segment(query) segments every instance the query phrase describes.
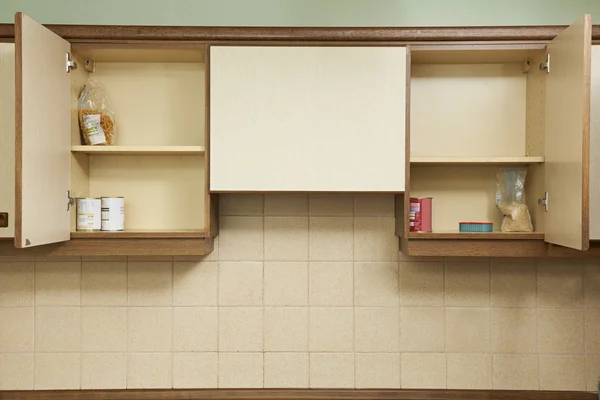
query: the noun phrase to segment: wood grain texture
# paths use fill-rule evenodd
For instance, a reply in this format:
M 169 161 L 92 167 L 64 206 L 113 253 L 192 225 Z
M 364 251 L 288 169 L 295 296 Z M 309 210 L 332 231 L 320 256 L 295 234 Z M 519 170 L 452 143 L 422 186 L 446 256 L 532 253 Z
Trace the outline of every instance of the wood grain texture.
M 205 230 L 158 230 L 131 230 L 111 232 L 109 231 L 98 231 L 90 232 L 80 231 L 71 232 L 71 239 L 75 238 L 84 239 L 100 239 L 104 238 L 121 239 L 132 239 L 136 238 L 141 239 L 169 239 L 196 238 L 206 238 L 207 236 Z
M 467 240 L 452 239 L 454 240 L 409 240 L 407 246 L 408 256 L 453 256 L 468 257 L 472 256 L 479 257 L 543 257 L 547 254 L 546 245 L 542 240 Z
M 600 113 L 596 111 L 600 109 L 600 45 L 592 46 L 591 57 L 591 63 L 592 67 L 591 72 L 591 110 L 594 110 L 591 114 L 590 131 L 590 214 L 590 240 L 600 240 Z
M 451 165 L 524 165 L 544 162 L 544 157 L 540 156 L 534 157 L 530 156 L 512 157 L 421 157 L 415 156 L 417 157 L 411 157 L 410 163 L 415 164 L 429 165 L 430 164 L 434 165 L 438 164 Z
M 171 154 L 176 155 L 193 155 L 204 154 L 205 151 L 204 146 L 117 146 L 101 146 L 77 145 L 71 147 L 71 151 L 76 153 L 99 154 L 108 154 L 139 155 L 167 155 Z
M 206 47 L 204 56 L 205 62 L 205 73 L 204 77 L 205 81 L 204 92 L 205 96 L 204 105 L 204 119 L 205 117 L 204 140 L 205 155 L 204 162 L 204 219 L 205 229 L 208 233 L 210 237 L 214 237 L 218 235 L 219 228 L 218 221 L 218 207 L 219 201 L 218 194 L 211 194 L 210 189 L 210 138 L 211 134 L 210 123 L 211 108 L 210 103 L 211 94 L 210 73 L 210 47 Z
M 66 56 L 70 51 L 70 44 L 22 13 L 18 13 L 15 18 L 19 28 L 16 44 L 17 59 L 15 72 L 16 80 L 16 150 L 15 154 L 16 174 L 15 202 L 16 206 L 15 245 L 20 248 L 69 240 L 70 224 L 70 215 L 67 209 L 67 194 L 70 188 L 70 90 L 70 76 L 66 71 Z
M 410 232 L 408 237 L 412 240 L 415 239 L 438 240 L 449 240 L 453 239 L 466 240 L 544 240 L 544 233 L 532 232 L 489 232 L 491 233 L 483 232 L 479 233 L 475 232 Z
M 0 240 L 0 256 L 62 256 L 173 256 L 178 255 L 201 256 L 209 254 L 213 249 L 213 238 L 186 239 L 103 239 L 73 239 L 69 241 L 17 250 L 11 240 Z
M 412 78 L 412 48 L 407 45 L 406 64 L 406 78 L 405 101 L 404 107 L 405 117 L 405 140 L 404 157 L 405 179 L 405 189 L 402 202 L 402 220 L 396 222 L 402 224 L 401 230 L 403 238 L 407 238 L 410 230 L 410 199 L 411 177 L 410 159 L 411 159 L 411 114 Z
M 0 392 L 0 400 L 100 400 L 108 399 L 131 400 L 184 400 L 224 399 L 247 400 L 265 399 L 274 400 L 296 400 L 307 399 L 314 400 L 337 399 L 370 400 L 523 400 L 597 400 L 596 393 L 561 391 L 563 392 L 539 391 L 477 390 L 393 389 L 370 389 L 366 390 L 348 389 L 225 389 L 181 390 L 166 389 L 143 390 L 132 389 L 128 390 L 100 390 L 94 391 L 88 390 L 22 391 L 10 391 Z
M 549 206 L 545 218 L 545 240 L 550 243 L 585 251 L 589 246 L 589 151 L 590 117 L 591 33 L 591 15 L 586 15 L 564 31 L 547 46 L 550 57 L 550 71 L 546 79 L 545 142 L 545 189 L 549 194 Z
M 0 238 L 10 238 L 14 237 L 15 197 L 15 48 L 14 44 L 8 43 L 0 43 L 0 152 L 0 180 L 1 184 L 0 197 L 0 212 L 8 213 L 8 225 L 0 229 Z
M 84 59 L 96 62 L 131 62 L 140 63 L 144 62 L 149 63 L 204 63 L 205 45 L 189 43 L 166 43 L 162 42 L 149 43 L 144 45 L 136 44 L 107 44 L 97 43 L 72 45 L 72 51 Z
M 286 40 L 299 41 L 330 41 L 334 40 L 373 41 L 493 41 L 516 40 L 551 40 L 567 27 L 563 25 L 535 26 L 493 26 L 471 27 L 258 27 L 212 26 L 131 26 L 75 25 L 47 24 L 48 28 L 65 39 L 74 41 L 81 40 L 160 40 L 167 41 L 184 40 L 209 41 L 242 41 L 257 40 L 280 41 Z M 0 24 L 0 39 L 14 37 L 14 24 Z M 600 40 L 600 25 L 594 25 L 591 36 L 595 40 Z

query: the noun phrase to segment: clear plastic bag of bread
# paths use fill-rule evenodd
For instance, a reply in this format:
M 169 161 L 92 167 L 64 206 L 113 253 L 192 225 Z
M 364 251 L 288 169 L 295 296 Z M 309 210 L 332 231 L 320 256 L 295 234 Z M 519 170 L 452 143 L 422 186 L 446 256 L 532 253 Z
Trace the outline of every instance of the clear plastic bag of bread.
M 78 101 L 78 116 L 80 129 L 84 143 L 87 145 L 111 145 L 115 143 L 116 136 L 115 119 L 113 108 L 106 91 L 103 85 L 93 80 L 88 80 L 82 89 Z
M 523 167 L 510 167 L 503 168 L 497 172 L 496 206 L 504 216 L 501 226 L 501 232 L 532 232 L 534 228 L 532 222 L 530 213 L 526 203 L 525 190 L 525 182 L 527 173 L 527 169 Z

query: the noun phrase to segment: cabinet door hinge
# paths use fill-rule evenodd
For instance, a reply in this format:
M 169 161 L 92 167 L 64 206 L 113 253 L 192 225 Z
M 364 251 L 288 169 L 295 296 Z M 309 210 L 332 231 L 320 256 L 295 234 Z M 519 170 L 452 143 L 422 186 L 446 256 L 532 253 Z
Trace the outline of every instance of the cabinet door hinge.
M 9 213 L 7 212 L 0 212 L 0 228 L 8 228 L 9 224 L 9 220 L 8 222 L 9 217 Z
M 545 61 L 541 62 L 539 67 L 541 70 L 545 69 L 547 73 L 550 73 L 550 54 L 548 53 Z
M 70 210 L 70 206 L 75 203 L 75 198 L 72 198 L 70 194 L 70 192 L 68 189 L 67 194 L 67 210 L 68 212 Z
M 544 198 L 542 198 L 538 199 L 538 204 L 543 205 L 545 209 L 546 212 L 548 212 L 548 201 L 549 199 L 548 192 L 545 192 L 544 194 Z
M 66 55 L 66 71 L 68 74 L 71 70 L 72 69 L 77 69 L 77 62 L 73 60 L 71 60 L 71 57 L 69 52 L 67 52 Z

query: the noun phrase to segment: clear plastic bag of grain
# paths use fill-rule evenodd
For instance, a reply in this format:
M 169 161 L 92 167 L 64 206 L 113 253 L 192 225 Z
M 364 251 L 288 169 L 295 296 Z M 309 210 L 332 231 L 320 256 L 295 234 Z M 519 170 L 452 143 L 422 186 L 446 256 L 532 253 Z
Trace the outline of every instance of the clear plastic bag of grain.
M 501 232 L 533 232 L 533 226 L 525 195 L 525 182 L 527 173 L 527 169 L 523 167 L 510 167 L 503 168 L 497 172 L 496 206 L 504 216 L 501 226 Z
M 116 139 L 115 120 L 113 109 L 105 89 L 102 84 L 89 79 L 82 89 L 78 101 L 78 116 L 80 129 L 85 145 L 110 145 L 114 144 Z

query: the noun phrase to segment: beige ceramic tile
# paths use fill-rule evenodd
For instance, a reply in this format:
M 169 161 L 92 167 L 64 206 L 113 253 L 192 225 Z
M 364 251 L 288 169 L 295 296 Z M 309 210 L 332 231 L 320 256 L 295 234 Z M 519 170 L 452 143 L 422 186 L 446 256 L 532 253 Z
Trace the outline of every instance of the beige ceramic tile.
M 127 348 L 129 352 L 164 352 L 172 350 L 173 326 L 173 312 L 172 308 L 164 307 L 134 307 L 128 309 L 128 346 Z
M 513 308 L 498 308 L 491 310 L 491 340 L 493 353 L 537 353 L 538 345 L 538 336 L 537 313 L 537 309 Z
M 219 262 L 219 305 L 224 306 L 262 306 L 263 280 L 263 262 Z
M 309 207 L 310 215 L 315 216 L 352 216 L 354 211 L 354 197 L 350 194 L 340 194 L 336 193 L 332 194 L 320 193 L 315 193 L 309 195 Z
M 308 351 L 309 313 L 308 307 L 266 307 L 264 311 L 265 324 L 264 331 L 264 351 L 304 352 Z
M 0 378 L 0 390 L 34 390 L 34 354 L 0 354 Z
M 595 262 L 586 261 L 585 269 L 584 284 L 584 291 L 585 307 L 600 308 L 600 262 Z
M 33 262 L 35 259 L 33 255 L 29 255 L 9 256 L 1 256 L 0 254 L 0 263 L 9 262 Z
M 10 261 L 0 262 L 0 306 L 34 306 L 34 265 L 33 261 L 23 262 Z
M 445 331 L 446 325 L 445 308 L 441 307 L 402 307 L 400 320 L 401 322 L 401 352 L 444 352 L 446 336 Z
M 125 352 L 127 348 L 127 310 L 125 307 L 84 307 L 82 310 L 82 352 Z
M 219 367 L 218 384 L 219 388 L 263 388 L 263 353 L 227 353 L 221 352 L 219 355 Z
M 172 305 L 173 294 L 172 290 L 173 286 L 172 280 L 173 276 L 172 262 L 128 262 L 128 306 L 167 306 Z
M 319 307 L 310 309 L 310 316 L 309 347 L 310 351 L 335 352 L 349 352 L 354 350 L 354 309 L 350 307 L 333 307 L 331 308 Z
M 217 351 L 218 341 L 218 307 L 175 307 L 174 312 L 173 343 L 174 351 Z
M 403 353 L 401 356 L 401 382 L 402 388 L 437 389 L 446 389 L 446 353 Z
M 398 254 L 399 260 L 399 261 L 408 262 L 444 262 L 444 257 L 430 256 L 410 256 L 403 254 L 400 250 Z
M 311 217 L 309 223 L 309 259 L 312 261 L 353 261 L 353 226 L 354 222 L 352 217 Z
M 539 355 L 540 390 L 573 391 L 582 391 L 586 390 L 586 375 L 585 356 L 563 355 Z
M 447 354 L 447 385 L 448 389 L 492 389 L 492 354 L 468 354 L 462 353 L 452 354 Z
M 446 346 L 447 352 L 459 352 L 463 353 L 470 352 L 477 352 L 484 353 L 490 351 L 490 308 L 472 308 L 448 308 L 446 311 Z
M 490 268 L 488 260 L 480 262 L 446 262 L 446 268 L 445 287 L 446 293 L 445 304 L 448 306 L 457 306 L 461 307 L 468 306 L 478 306 L 482 307 L 489 306 L 490 302 Z
M 34 260 L 36 263 L 41 262 L 81 262 L 82 257 L 78 256 L 39 256 L 39 255 L 34 257 Z
M 398 306 L 399 293 L 398 288 L 398 263 L 394 262 L 387 262 L 365 263 L 354 263 L 354 304 L 357 306 Z
M 540 307 L 558 307 L 562 308 L 579 307 L 583 307 L 583 268 L 581 260 L 548 260 L 540 259 L 538 262 L 538 274 L 537 278 L 538 294 L 538 303 Z
M 264 226 L 263 217 L 221 217 L 219 223 L 219 259 L 223 261 L 262 261 L 264 254 Z
M 587 374 L 587 391 L 591 391 L 598 392 L 598 380 L 600 376 L 600 354 L 589 355 L 588 353 L 586 362 Z
M 493 356 L 493 389 L 500 390 L 539 390 L 538 358 L 537 354 L 526 355 L 516 354 L 497 354 Z
M 263 351 L 263 332 L 264 328 L 262 307 L 221 307 L 219 310 L 219 352 L 258 352 Z
M 418 262 L 409 261 L 411 262 L 399 262 L 399 281 L 400 305 L 405 306 L 444 306 L 444 266 L 443 262 L 430 261 Z
M 81 355 L 78 353 L 53 353 L 39 354 L 35 355 L 34 375 L 35 389 L 40 390 L 80 389 L 81 383 Z
M 37 306 L 79 306 L 81 303 L 81 262 L 68 262 L 35 262 L 35 302 Z
M 127 256 L 82 256 L 81 259 L 82 263 L 85 262 L 104 262 L 108 263 L 119 262 L 124 262 L 128 261 Z
M 492 307 L 527 307 L 531 308 L 536 307 L 537 302 L 536 273 L 536 266 L 535 261 L 496 262 L 492 259 L 491 274 L 491 298 L 490 303 Z
M 34 307 L 0 307 L 0 353 L 7 352 L 33 352 L 34 348 Z
M 265 260 L 272 261 L 308 261 L 308 239 L 309 235 L 308 226 L 308 217 L 265 217 L 264 223 L 265 227 L 264 240 L 264 253 Z
M 398 307 L 355 307 L 355 352 L 400 352 L 400 319 Z
M 44 352 L 79 352 L 81 349 L 81 308 L 71 307 L 38 307 L 35 311 L 35 350 L 37 353 Z
M 81 383 L 82 389 L 125 389 L 127 376 L 127 354 L 123 353 L 83 353 L 81 357 Z
M 377 216 L 394 217 L 394 194 L 356 194 L 354 197 L 354 216 L 367 217 Z
M 355 217 L 354 222 L 354 257 L 355 261 L 398 261 L 398 238 L 395 234 L 395 221 L 394 217 Z
M 83 306 L 125 306 L 127 303 L 127 262 L 84 262 L 82 264 L 82 277 L 81 302 Z
M 306 306 L 308 303 L 308 262 L 265 262 L 264 267 L 264 302 L 265 306 Z
M 353 265 L 351 262 L 345 263 L 335 263 L 331 262 L 327 263 L 311 262 L 309 266 L 309 304 L 312 306 L 353 306 Z
M 219 194 L 219 214 L 225 216 L 251 216 L 262 215 L 264 210 L 264 196 L 261 194 Z
M 152 262 L 159 262 L 172 263 L 175 257 L 171 256 L 128 256 L 127 259 L 128 262 L 145 262 L 143 263 Z
M 354 354 L 350 353 L 310 353 L 310 388 L 354 388 L 354 374 L 355 368 L 354 361 Z
M 188 352 L 184 353 L 173 353 L 173 388 L 177 389 L 182 388 L 216 388 L 218 384 L 218 353 L 214 352 Z
M 304 216 L 308 215 L 308 195 L 304 194 L 265 194 L 265 216 Z
M 600 354 L 600 313 L 595 309 L 585 309 L 585 350 L 586 354 Z
M 400 388 L 400 353 L 357 353 L 355 356 L 355 386 L 357 389 L 370 388 Z
M 176 306 L 217 306 L 218 272 L 218 262 L 200 261 L 202 262 L 174 262 L 173 290 L 173 304 Z
M 171 353 L 129 353 L 127 363 L 127 389 L 143 388 L 145 389 L 158 388 L 172 388 L 172 365 L 173 357 Z
M 584 354 L 584 316 L 583 309 L 538 309 L 538 328 L 539 352 L 542 354 Z
M 264 354 L 264 388 L 309 388 L 309 353 L 276 353 L 268 352 Z
M 174 256 L 173 259 L 174 263 L 181 262 L 201 262 L 218 261 L 219 257 L 218 258 L 219 248 L 219 236 L 213 237 L 213 250 L 209 254 L 202 256 Z

